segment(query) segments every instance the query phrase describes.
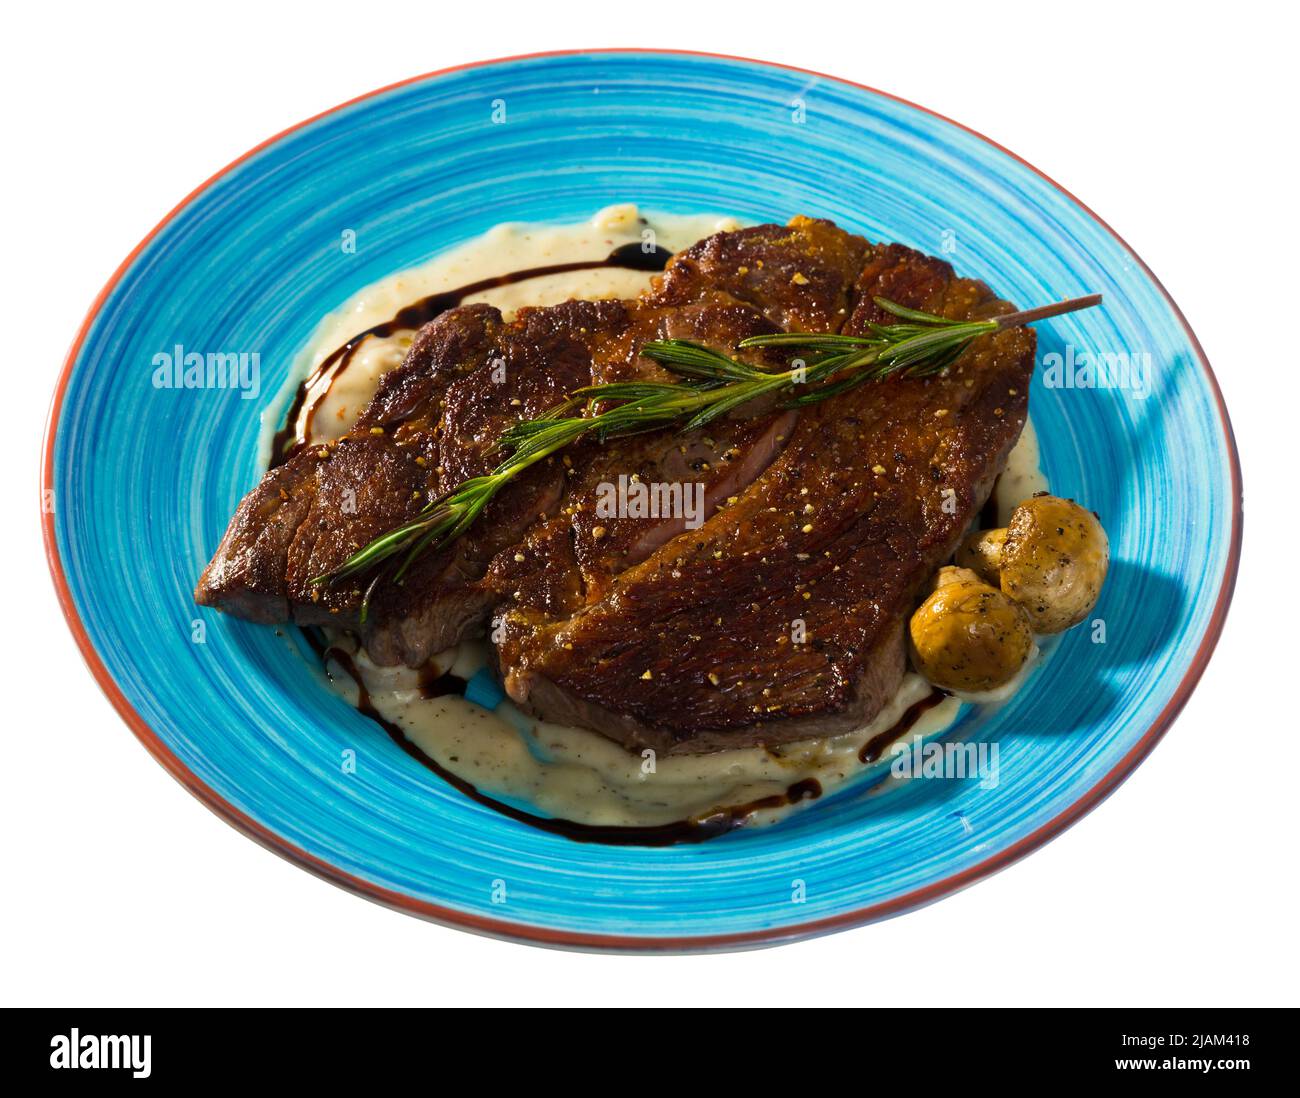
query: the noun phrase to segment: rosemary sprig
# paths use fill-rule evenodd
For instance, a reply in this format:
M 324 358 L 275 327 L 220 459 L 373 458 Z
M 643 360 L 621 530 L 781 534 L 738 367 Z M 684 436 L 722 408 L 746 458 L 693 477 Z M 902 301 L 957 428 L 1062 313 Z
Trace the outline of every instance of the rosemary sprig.
M 451 544 L 472 526 L 489 502 L 522 471 L 591 434 L 599 441 L 675 426 L 683 432 L 698 429 L 720 417 L 770 396 L 786 396 L 783 407 L 799 407 L 821 401 L 864 383 L 892 377 L 928 377 L 944 372 L 976 338 L 992 332 L 1100 304 L 1100 294 L 979 321 L 953 321 L 875 297 L 878 307 L 898 318 L 897 324 L 870 324 L 863 336 L 799 333 L 782 333 L 746 338 L 736 349 L 786 348 L 801 354 L 787 370 L 767 370 L 693 342 L 673 339 L 647 342 L 640 351 L 682 379 L 675 382 L 645 381 L 615 382 L 583 387 L 546 415 L 514 424 L 498 439 L 496 447 L 507 455 L 491 473 L 467 480 L 452 491 L 430 501 L 414 519 L 374 539 L 336 569 L 313 580 L 314 584 L 353 578 L 401 555 L 391 579 L 399 585 L 412 564 L 424 553 Z M 364 621 L 377 575 L 367 592 L 361 612 Z

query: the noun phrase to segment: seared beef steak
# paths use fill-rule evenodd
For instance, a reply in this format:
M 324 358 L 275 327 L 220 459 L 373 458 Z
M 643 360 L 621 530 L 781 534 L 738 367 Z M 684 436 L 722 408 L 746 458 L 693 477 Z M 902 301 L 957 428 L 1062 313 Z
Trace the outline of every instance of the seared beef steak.
M 794 414 L 777 409 L 721 421 L 689 436 L 665 432 L 579 446 L 530 470 L 499 495 L 465 539 L 418 562 L 403 585 L 378 584 L 363 636 L 378 662 L 416 664 L 493 620 L 498 663 L 510 695 L 543 718 L 592 727 L 632 748 L 695 753 L 757 743 L 773 744 L 847 730 L 871 718 L 896 689 L 904 667 L 903 625 L 920 590 L 978 511 L 1024 423 L 1035 344 L 1031 330 L 1015 328 L 979 338 L 943 376 L 870 383 Z M 573 389 L 593 382 L 668 375 L 637 352 L 648 339 L 691 338 L 729 353 L 746 336 L 780 330 L 862 333 L 869 323 L 892 320 L 872 302 L 875 295 L 955 319 L 982 318 L 1011 310 L 978 282 L 956 279 L 947 264 L 896 245 L 871 245 L 824 222 L 798 218 L 787 227 L 770 225 L 713 236 L 675 257 L 662 279 L 636 302 L 579 302 L 522 311 L 512 323 L 486 305 L 452 310 L 426 326 L 349 434 L 334 445 L 297 454 L 246 497 L 198 587 L 197 600 L 258 621 L 296 620 L 356 627 L 362 584 L 311 585 L 382 531 L 415 515 L 428 499 L 497 464 L 491 444 L 512 421 L 545 412 Z M 600 495 L 621 477 L 644 484 L 699 484 L 704 525 L 688 530 L 680 513 L 650 518 L 601 514 Z

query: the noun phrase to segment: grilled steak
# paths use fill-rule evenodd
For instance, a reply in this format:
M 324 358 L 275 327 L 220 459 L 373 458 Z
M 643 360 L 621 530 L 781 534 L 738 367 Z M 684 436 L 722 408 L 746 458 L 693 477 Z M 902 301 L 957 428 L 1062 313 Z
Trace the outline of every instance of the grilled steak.
M 499 495 L 466 538 L 417 562 L 404 585 L 378 584 L 362 637 L 377 662 L 414 664 L 491 623 L 496 656 L 508 693 L 526 708 L 548 719 L 591 727 L 631 747 L 692 753 L 833 734 L 868 721 L 895 691 L 904 668 L 903 625 L 921 589 L 978 512 L 1024 423 L 1035 346 L 1032 331 L 1018 327 L 978 339 L 943 376 L 866 384 L 801 412 L 756 408 L 687 436 L 664 432 L 581 446 L 533 468 Z M 495 465 L 491 443 L 513 420 L 538 415 L 581 384 L 667 374 L 637 352 L 647 339 L 690 338 L 730 353 L 740 338 L 780 330 L 859 333 L 890 318 L 872 302 L 877 295 L 953 318 L 982 318 L 1011 310 L 980 283 L 956 278 L 946 263 L 896 245 L 872 245 L 825 222 L 798 218 L 787 227 L 768 225 L 710 237 L 675 258 L 656 286 L 634 302 L 575 302 L 522 312 L 509 324 L 487 305 L 450 310 L 422 329 L 402 366 L 390 373 L 352 431 L 336 444 L 300 453 L 268 475 L 242 502 L 195 595 L 199 601 L 257 621 L 292 620 L 356 628 L 362 586 L 310 584 L 386 529 L 415 515 L 428 499 Z M 690 529 L 679 507 L 650 518 L 602 512 L 603 494 L 618 481 L 692 491 L 700 505 Z

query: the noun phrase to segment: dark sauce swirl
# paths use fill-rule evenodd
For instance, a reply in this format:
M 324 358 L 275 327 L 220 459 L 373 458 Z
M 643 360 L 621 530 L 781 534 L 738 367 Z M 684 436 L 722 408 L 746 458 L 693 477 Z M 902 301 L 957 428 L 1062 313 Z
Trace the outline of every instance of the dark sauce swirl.
M 902 715 L 896 724 L 867 741 L 859 751 L 859 761 L 865 764 L 874 763 L 880 758 L 886 748 L 907 733 L 925 712 L 942 702 L 948 695 L 935 687 L 931 693 L 911 705 Z

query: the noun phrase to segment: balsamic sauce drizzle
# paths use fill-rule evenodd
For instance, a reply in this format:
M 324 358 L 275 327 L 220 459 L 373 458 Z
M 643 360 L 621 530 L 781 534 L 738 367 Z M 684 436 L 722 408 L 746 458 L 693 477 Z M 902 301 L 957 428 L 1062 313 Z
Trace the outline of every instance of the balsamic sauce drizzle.
M 925 712 L 942 702 L 949 695 L 934 687 L 929 694 L 911 705 L 902 715 L 898 722 L 890 728 L 870 739 L 859 751 L 859 761 L 866 765 L 878 760 L 889 745 L 899 739 L 909 731 Z
M 651 272 L 662 271 L 673 253 L 654 244 L 647 251 L 639 241 L 615 248 L 605 259 L 580 261 L 529 268 L 487 278 L 456 288 L 429 295 L 399 310 L 394 316 L 355 335 L 325 358 L 298 387 L 281 428 L 273 438 L 270 464 L 272 468 L 284 463 L 306 443 L 315 411 L 328 393 L 333 382 L 348 366 L 361 343 L 369 337 L 386 338 L 400 331 L 417 329 L 446 310 L 459 306 L 468 296 L 544 276 L 594 269 L 611 268 Z M 306 408 L 303 436 L 299 437 L 297 424 Z

